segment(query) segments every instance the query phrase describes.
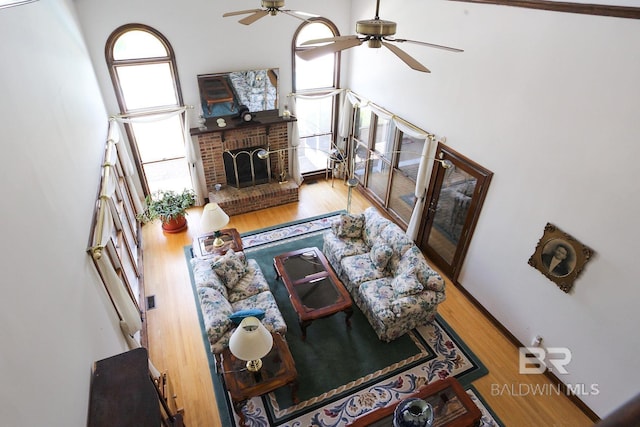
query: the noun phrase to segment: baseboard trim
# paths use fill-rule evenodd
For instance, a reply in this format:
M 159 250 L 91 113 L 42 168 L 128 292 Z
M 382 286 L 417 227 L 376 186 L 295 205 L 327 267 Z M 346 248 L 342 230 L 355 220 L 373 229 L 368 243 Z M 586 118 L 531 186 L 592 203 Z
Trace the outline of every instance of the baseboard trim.
M 467 290 L 456 280 L 454 284 L 467 299 L 490 320 L 493 325 L 513 344 L 517 347 L 525 347 L 526 345 L 522 343 L 499 321 Z M 554 384 L 559 386 L 567 397 L 588 417 L 595 423 L 601 420 L 597 414 L 577 396 L 568 392 L 567 386 L 554 374 L 548 370 L 544 373 Z

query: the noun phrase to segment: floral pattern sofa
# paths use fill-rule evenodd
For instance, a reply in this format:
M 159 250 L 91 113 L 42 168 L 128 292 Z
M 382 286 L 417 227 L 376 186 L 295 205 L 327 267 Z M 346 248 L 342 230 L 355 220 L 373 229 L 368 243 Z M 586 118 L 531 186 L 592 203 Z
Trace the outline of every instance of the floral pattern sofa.
M 442 277 L 430 267 L 420 250 L 401 228 L 391 221 L 381 216 L 374 207 L 370 207 L 362 214 L 343 214 L 333 222 L 331 228 L 323 236 L 323 252 L 359 307 L 363 312 L 380 339 L 384 341 L 391 341 L 420 325 L 431 322 L 437 313 L 437 307 L 445 298 L 445 283 Z
M 205 327 L 213 354 L 218 354 L 228 347 L 229 340 L 236 326 L 231 316 L 249 310 L 259 310 L 264 311 L 264 317 L 261 321 L 268 330 L 285 335 L 287 327 L 283 317 L 277 306 L 275 299 L 259 266 L 255 260 L 246 258 L 243 252 L 236 253 L 231 249 L 225 255 L 212 258 L 192 258 L 191 262 L 193 274 Z

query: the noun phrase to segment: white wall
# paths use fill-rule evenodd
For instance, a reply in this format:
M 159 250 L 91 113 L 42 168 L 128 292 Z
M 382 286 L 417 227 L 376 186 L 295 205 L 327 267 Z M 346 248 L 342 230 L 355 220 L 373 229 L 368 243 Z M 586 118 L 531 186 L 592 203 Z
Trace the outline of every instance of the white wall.
M 151 26 L 163 34 L 170 42 L 175 52 L 181 86 L 185 104 L 196 106 L 195 117 L 200 114 L 197 75 L 211 73 L 263 68 L 280 68 L 280 108 L 287 103 L 287 96 L 291 91 L 291 48 L 292 36 L 302 21 L 283 14 L 267 16 L 248 26 L 238 24 L 237 20 L 247 15 L 223 18 L 222 13 L 257 8 L 261 3 L 257 0 L 228 1 L 194 0 L 179 2 L 171 0 L 141 1 L 115 0 L 107 2 L 96 0 L 74 0 L 109 112 L 114 114 L 119 111 L 105 61 L 104 48 L 108 36 L 119 26 L 131 23 L 141 23 Z M 319 3 L 299 0 L 286 2 L 286 8 L 327 16 L 332 10 L 334 23 L 340 27 L 348 22 L 348 4 L 341 0 L 329 0 Z
M 570 374 L 560 376 L 567 383 L 599 384 L 600 395 L 581 398 L 602 417 L 634 395 L 640 376 L 632 360 L 640 342 L 636 329 L 640 316 L 632 306 L 640 295 L 632 265 L 640 232 L 635 220 L 639 217 L 637 171 L 639 124 L 640 27 L 639 21 L 436 0 L 381 1 L 380 17 L 398 22 L 397 37 L 450 45 L 466 50 L 458 54 L 407 44 L 401 46 L 432 70 L 429 75 L 412 71 L 387 51 L 357 47 L 342 55 L 351 75 L 342 84 L 422 128 L 448 138 L 449 145 L 495 173 L 459 282 L 524 344 L 540 333 L 549 347 L 570 347 L 574 358 L 569 367 Z M 282 75 L 281 97 L 291 89 L 290 42 L 298 21 L 286 16 L 267 17 L 248 27 L 221 16 L 223 12 L 258 7 L 258 0 L 219 2 L 207 0 L 145 2 L 80 0 L 75 3 L 109 114 L 118 110 L 104 59 L 104 43 L 115 27 L 136 21 L 156 28 L 168 38 L 176 53 L 185 104 L 198 105 L 197 74 L 261 67 L 279 67 Z M 597 252 L 568 295 L 527 264 L 547 222 L 552 222 Z M 287 0 L 287 7 L 320 14 L 333 20 L 344 34 L 353 34 L 356 19 L 373 19 L 374 0 L 312 2 L 300 0 Z
M 428 0 L 382 1 L 380 16 L 398 23 L 397 37 L 425 41 L 462 48 L 466 52 L 457 54 L 416 46 L 401 46 L 432 70 L 432 75 L 409 70 L 389 52 L 363 48 L 352 49 L 350 88 L 422 128 L 448 138 L 448 145 L 495 173 L 459 282 L 523 343 L 528 344 L 535 335 L 542 335 L 547 347 L 568 347 L 573 355 L 568 375 L 558 375 L 566 383 L 599 384 L 600 395 L 580 398 L 602 417 L 637 393 L 640 376 L 635 360 L 640 344 L 636 261 L 640 238 L 640 189 L 637 160 L 640 156 L 640 22 L 634 20 L 530 10 L 520 8 Z M 527 263 L 549 221 L 597 252 L 567 295 Z M 354 20 L 373 18 L 372 0 L 353 0 Z
M 107 117 L 89 58 L 70 3 L 64 1 L 42 0 L 28 5 L 0 10 L 0 56 L 2 63 L 0 74 L 0 122 L 2 126 L 2 166 L 0 170 L 0 190 L 2 230 L 0 267 L 3 294 L 0 300 L 0 379 L 0 419 L 3 425 L 24 426 L 64 425 L 69 426 L 85 426 L 92 362 L 125 351 L 115 314 L 86 251 L 88 242 L 106 135 Z

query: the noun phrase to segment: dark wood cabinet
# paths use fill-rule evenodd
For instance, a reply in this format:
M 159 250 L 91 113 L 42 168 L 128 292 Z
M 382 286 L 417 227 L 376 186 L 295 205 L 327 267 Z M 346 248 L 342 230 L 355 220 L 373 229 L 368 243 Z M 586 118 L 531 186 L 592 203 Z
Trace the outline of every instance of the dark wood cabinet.
M 111 427 L 115 426 L 156 427 L 163 425 L 177 427 L 183 426 L 182 414 L 172 414 L 167 404 L 149 373 L 148 354 L 146 348 L 139 348 L 95 362 L 92 375 L 87 427 Z

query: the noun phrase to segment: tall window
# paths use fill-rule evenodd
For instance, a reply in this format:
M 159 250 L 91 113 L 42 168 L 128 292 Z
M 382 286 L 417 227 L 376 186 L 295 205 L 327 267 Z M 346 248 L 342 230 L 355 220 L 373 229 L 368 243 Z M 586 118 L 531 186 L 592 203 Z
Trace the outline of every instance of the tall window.
M 181 114 L 167 114 L 167 112 L 183 104 L 173 50 L 164 36 L 152 28 L 141 24 L 129 24 L 119 28 L 112 33 L 107 41 L 105 51 L 106 57 L 121 113 L 132 117 L 132 121 L 125 125 L 146 193 L 151 193 L 160 190 L 173 190 L 180 191 L 185 188 L 192 188 L 189 166 L 187 161 L 183 128 L 185 116 Z
M 354 131 L 352 143 L 354 155 L 354 175 L 369 194 L 375 198 L 379 204 L 405 224 L 409 223 L 416 200 L 414 195 L 418 171 L 422 156 L 425 140 L 412 137 L 403 133 L 389 120 L 378 115 L 369 108 L 358 108 L 355 118 Z
M 340 34 L 334 24 L 323 18 L 314 18 L 302 24 L 295 33 L 293 41 L 293 89 L 296 94 L 296 109 L 295 113 L 298 120 L 300 142 L 299 157 L 301 174 L 308 174 L 320 170 L 324 170 L 327 164 L 327 152 L 331 150 L 337 125 L 338 96 L 322 96 L 329 94 L 339 86 L 339 73 L 340 53 L 330 54 L 308 61 L 302 59 L 296 54 L 310 47 L 300 46 L 305 41 L 322 38 L 334 37 Z

